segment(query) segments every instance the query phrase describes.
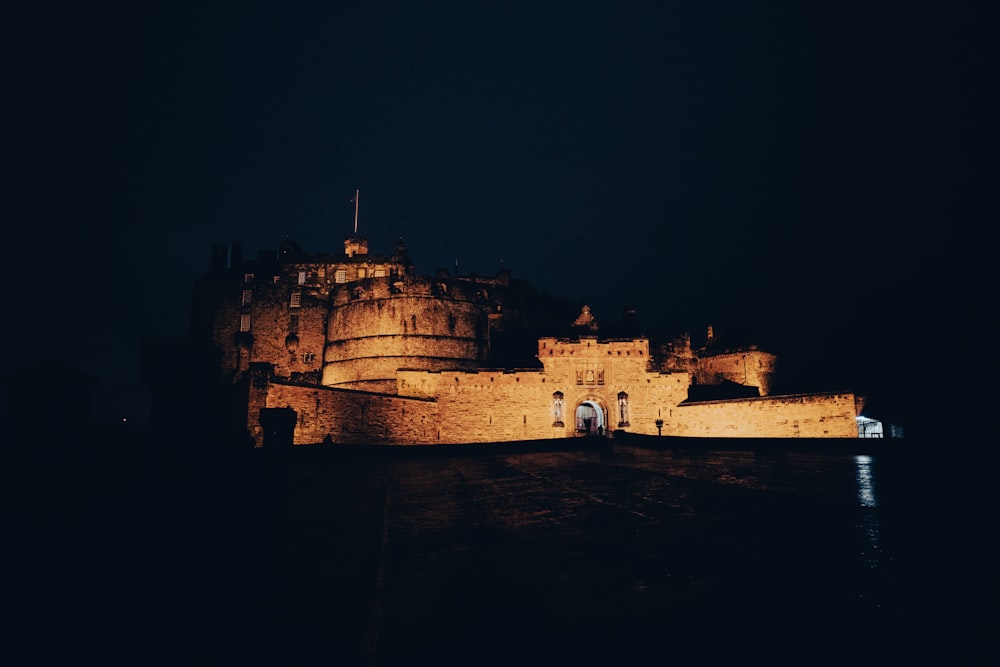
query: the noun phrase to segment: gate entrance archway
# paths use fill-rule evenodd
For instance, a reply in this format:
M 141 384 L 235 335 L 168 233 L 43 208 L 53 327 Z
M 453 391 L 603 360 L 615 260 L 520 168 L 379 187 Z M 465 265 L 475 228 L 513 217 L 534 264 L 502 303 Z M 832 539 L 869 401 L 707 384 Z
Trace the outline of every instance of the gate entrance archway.
M 578 404 L 575 411 L 575 415 L 576 431 L 578 435 L 602 435 L 607 433 L 607 420 L 605 411 L 595 400 L 585 400 Z

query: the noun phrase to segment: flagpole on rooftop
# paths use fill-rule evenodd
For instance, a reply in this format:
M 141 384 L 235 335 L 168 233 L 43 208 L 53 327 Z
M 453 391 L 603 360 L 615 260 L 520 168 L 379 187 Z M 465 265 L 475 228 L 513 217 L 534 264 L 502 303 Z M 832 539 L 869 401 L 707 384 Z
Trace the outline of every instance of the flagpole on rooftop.
M 354 199 L 356 207 L 355 208 L 354 233 L 356 236 L 358 229 L 358 222 L 359 200 L 359 189 L 356 189 L 356 194 Z

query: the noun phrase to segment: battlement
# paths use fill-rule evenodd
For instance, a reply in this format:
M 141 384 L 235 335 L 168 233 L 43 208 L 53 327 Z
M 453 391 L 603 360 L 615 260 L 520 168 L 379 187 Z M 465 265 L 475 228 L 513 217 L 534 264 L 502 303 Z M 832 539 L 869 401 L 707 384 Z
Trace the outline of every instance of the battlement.
M 633 357 L 640 358 L 646 361 L 649 357 L 649 341 L 645 338 L 621 339 L 599 339 L 595 336 L 581 336 L 577 338 L 566 338 L 544 337 L 538 339 L 538 358 L 544 362 L 546 357 L 569 357 L 601 359 L 608 357 Z
M 389 276 L 363 278 L 340 285 L 335 285 L 330 288 L 330 298 L 334 306 L 340 306 L 351 302 L 399 297 L 423 297 L 448 301 L 455 301 L 479 304 L 485 306 L 490 300 L 490 290 L 485 286 L 472 282 L 440 277 L 429 277 L 414 275 L 393 274 Z

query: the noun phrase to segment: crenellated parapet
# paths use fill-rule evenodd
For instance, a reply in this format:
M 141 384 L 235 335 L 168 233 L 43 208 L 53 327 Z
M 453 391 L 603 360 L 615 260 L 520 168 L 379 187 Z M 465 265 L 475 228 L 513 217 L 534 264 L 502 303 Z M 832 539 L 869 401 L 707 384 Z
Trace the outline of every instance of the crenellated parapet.
M 645 375 L 650 369 L 649 340 L 643 338 L 612 340 L 601 340 L 596 337 L 582 336 L 578 338 L 540 338 L 538 342 L 538 358 L 548 375 L 563 377 L 577 385 L 584 386 L 599 386 L 616 382 L 634 380 Z

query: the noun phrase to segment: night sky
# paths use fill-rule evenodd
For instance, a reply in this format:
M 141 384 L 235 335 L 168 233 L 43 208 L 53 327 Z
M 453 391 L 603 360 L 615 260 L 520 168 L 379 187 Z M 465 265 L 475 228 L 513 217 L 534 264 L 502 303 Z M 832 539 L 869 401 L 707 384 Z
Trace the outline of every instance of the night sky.
M 906 427 L 929 417 L 913 401 L 928 389 L 954 396 L 969 369 L 962 356 L 989 338 L 985 236 L 969 232 L 997 221 L 985 212 L 986 163 L 981 108 L 995 77 L 985 66 L 979 26 L 986 20 L 961 3 L 722 2 L 595 3 L 343 3 L 106 3 L 26 8 L 7 16 L 8 206 L 7 231 L 15 272 L 7 282 L 9 368 L 62 357 L 98 380 L 96 418 L 142 423 L 148 406 L 139 374 L 141 338 L 187 334 L 192 283 L 208 268 L 213 244 L 243 243 L 245 257 L 293 238 L 308 252 L 338 252 L 354 225 L 354 189 L 361 190 L 359 231 L 380 254 L 402 236 L 421 273 L 443 268 L 486 275 L 503 267 L 548 293 L 587 302 L 599 320 L 615 321 L 633 307 L 649 333 L 689 332 L 697 344 L 707 325 L 750 332 L 779 355 L 790 387 L 857 390 Z

